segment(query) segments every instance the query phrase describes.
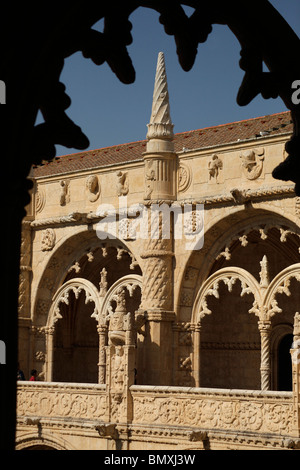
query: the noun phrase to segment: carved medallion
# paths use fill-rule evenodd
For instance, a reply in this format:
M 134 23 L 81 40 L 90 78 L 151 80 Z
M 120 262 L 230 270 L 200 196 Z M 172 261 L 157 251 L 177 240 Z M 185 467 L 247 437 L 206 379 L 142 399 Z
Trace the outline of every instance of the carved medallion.
M 178 192 L 182 192 L 186 191 L 189 187 L 191 183 L 191 173 L 190 169 L 187 164 L 180 163 L 180 165 L 178 171 Z

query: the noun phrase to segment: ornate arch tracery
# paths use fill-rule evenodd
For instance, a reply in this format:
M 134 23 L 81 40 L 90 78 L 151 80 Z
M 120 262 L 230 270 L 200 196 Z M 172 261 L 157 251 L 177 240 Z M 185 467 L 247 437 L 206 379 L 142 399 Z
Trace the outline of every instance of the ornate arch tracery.
M 221 281 L 227 286 L 229 292 L 231 292 L 232 288 L 236 281 L 240 281 L 241 285 L 241 292 L 240 296 L 242 297 L 247 294 L 253 294 L 254 298 L 254 302 L 253 307 L 261 304 L 261 296 L 258 282 L 251 274 L 242 268 L 231 267 L 229 268 L 224 268 L 218 271 L 208 278 L 200 289 L 197 295 L 192 312 L 192 323 L 199 323 L 204 316 L 213 313 L 208 309 L 207 302 L 207 296 L 213 296 L 219 299 L 219 287 Z M 258 314 L 257 310 L 253 308 L 248 312 Z
M 291 293 L 289 289 L 292 277 L 296 279 L 296 281 L 300 282 L 300 263 L 295 264 L 290 266 L 282 271 L 272 280 L 267 289 L 264 296 L 263 303 L 265 307 L 265 311 L 267 312 L 267 318 L 268 320 L 277 313 L 281 313 L 282 309 L 278 305 L 276 298 L 275 298 L 277 294 L 284 294 L 290 297 Z
M 61 304 L 69 305 L 69 301 L 70 293 L 73 293 L 77 300 L 81 292 L 85 292 L 85 304 L 93 302 L 95 306 L 91 317 L 95 319 L 98 323 L 99 314 L 101 306 L 99 298 L 99 293 L 95 286 L 88 280 L 81 278 L 75 278 L 68 281 L 59 288 L 52 300 L 52 304 L 49 313 L 46 328 L 45 326 L 46 340 L 45 374 L 45 376 L 47 381 L 51 381 L 53 376 L 54 346 L 54 335 L 56 322 L 62 318 L 61 309 Z
M 206 315 L 210 315 L 212 312 L 208 307 L 207 300 L 210 295 L 219 298 L 219 291 L 220 283 L 224 282 L 230 293 L 234 284 L 239 280 L 241 284 L 241 297 L 247 294 L 253 294 L 254 298 L 253 306 L 249 311 L 250 314 L 255 314 L 258 318 L 258 326 L 261 336 L 261 389 L 266 390 L 270 389 L 271 377 L 271 360 L 270 356 L 271 352 L 270 340 L 271 330 L 271 319 L 274 315 L 282 312 L 275 297 L 278 294 L 292 295 L 289 289 L 292 278 L 295 278 L 300 283 L 300 262 L 283 270 L 269 283 L 263 287 L 250 273 L 240 268 L 224 268 L 211 275 L 204 283 L 197 294 L 192 313 L 192 321 L 194 324 L 194 372 L 196 385 L 199 385 L 200 381 L 199 371 L 200 341 L 200 331 L 201 321 Z
M 85 304 L 90 302 L 94 302 L 95 306 L 94 310 L 91 316 L 97 320 L 98 322 L 98 318 L 100 310 L 99 293 L 95 286 L 91 282 L 86 279 L 82 278 L 75 278 L 68 281 L 59 288 L 52 300 L 52 305 L 50 310 L 47 324 L 47 328 L 54 327 L 55 324 L 62 316 L 60 312 L 60 304 L 63 303 L 67 305 L 69 304 L 69 298 L 70 292 L 73 292 L 76 299 L 78 299 L 80 293 L 83 291 L 85 292 Z

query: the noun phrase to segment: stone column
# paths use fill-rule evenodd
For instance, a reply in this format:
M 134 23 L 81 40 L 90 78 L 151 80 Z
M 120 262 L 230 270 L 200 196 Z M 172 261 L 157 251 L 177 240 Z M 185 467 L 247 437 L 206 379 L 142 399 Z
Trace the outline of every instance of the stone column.
M 297 311 L 294 318 L 294 339 L 291 350 L 292 367 L 293 383 L 293 393 L 294 415 L 294 428 L 295 436 L 300 437 L 300 315 Z
M 192 371 L 195 383 L 195 387 L 200 387 L 200 349 L 201 345 L 200 338 L 201 325 L 202 324 L 198 323 L 194 325 L 193 338 L 193 371 Z
M 164 58 L 163 53 L 159 53 L 158 57 L 154 88 L 151 118 L 148 127 L 146 152 L 144 153 L 145 173 L 145 205 L 148 205 L 148 231 L 144 246 L 144 251 L 141 256 L 144 260 L 142 298 L 140 309 L 145 315 L 147 322 L 146 329 L 147 335 L 143 346 L 147 368 L 145 380 L 149 384 L 170 385 L 172 381 L 172 323 L 175 318 L 173 307 L 173 259 L 174 255 L 173 238 L 173 217 L 170 207 L 172 203 L 176 198 L 176 186 L 177 156 L 174 151 L 173 134 L 173 125 L 171 121 L 168 90 Z
M 99 352 L 98 373 L 98 383 L 101 384 L 105 384 L 106 370 L 106 345 L 107 329 L 107 325 L 98 325 L 97 329 L 99 336 Z
M 271 367 L 270 354 L 270 341 L 271 325 L 271 321 L 263 320 L 265 321 L 259 321 L 258 324 L 261 337 L 261 363 L 260 367 L 261 375 L 261 390 L 270 390 Z
M 54 336 L 55 328 L 54 326 L 50 326 L 45 328 L 46 340 L 46 363 L 45 380 L 50 382 L 51 381 L 52 381 L 53 376 L 54 346 Z

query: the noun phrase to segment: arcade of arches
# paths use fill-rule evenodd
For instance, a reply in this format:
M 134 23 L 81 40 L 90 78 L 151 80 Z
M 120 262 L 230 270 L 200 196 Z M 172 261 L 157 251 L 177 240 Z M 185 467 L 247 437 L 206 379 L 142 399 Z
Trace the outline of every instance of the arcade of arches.
M 19 298 L 19 362 L 27 380 L 18 382 L 18 402 L 17 449 L 187 449 L 227 449 L 300 448 L 300 201 L 291 185 L 274 181 L 270 172 L 285 158 L 285 144 L 291 133 L 290 114 L 286 113 L 175 135 L 172 130 L 163 62 L 158 63 L 153 108 L 146 141 L 138 142 L 62 157 L 32 169 L 33 193 L 23 225 Z M 37 371 L 37 381 L 29 382 L 31 368 Z M 170 228 L 168 237 L 163 236 L 166 224 Z

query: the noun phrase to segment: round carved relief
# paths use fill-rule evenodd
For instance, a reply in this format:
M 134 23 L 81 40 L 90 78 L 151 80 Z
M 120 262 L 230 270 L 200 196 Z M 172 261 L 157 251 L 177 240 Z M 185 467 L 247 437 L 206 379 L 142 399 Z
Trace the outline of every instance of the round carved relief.
M 186 191 L 189 187 L 191 183 L 191 172 L 189 166 L 186 164 L 180 163 L 180 165 L 178 171 L 178 192 L 182 192 Z
M 45 191 L 40 188 L 39 188 L 35 196 L 35 201 L 36 213 L 38 213 L 42 211 L 45 205 L 46 200 Z

